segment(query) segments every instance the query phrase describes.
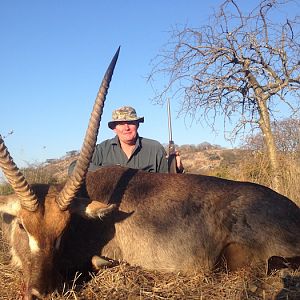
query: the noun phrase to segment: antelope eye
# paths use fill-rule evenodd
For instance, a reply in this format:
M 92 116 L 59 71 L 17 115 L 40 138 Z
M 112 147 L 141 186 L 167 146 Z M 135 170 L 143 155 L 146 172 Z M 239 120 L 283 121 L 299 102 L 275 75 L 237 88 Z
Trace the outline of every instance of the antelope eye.
M 19 220 L 17 224 L 19 228 L 19 229 L 24 230 L 25 230 L 24 226 L 23 225 Z

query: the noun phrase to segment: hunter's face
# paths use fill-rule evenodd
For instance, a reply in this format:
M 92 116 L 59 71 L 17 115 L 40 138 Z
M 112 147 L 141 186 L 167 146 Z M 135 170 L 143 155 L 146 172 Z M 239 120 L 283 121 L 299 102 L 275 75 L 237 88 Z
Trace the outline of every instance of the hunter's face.
M 122 122 L 118 122 L 115 127 L 114 130 L 114 131 L 118 137 L 121 143 L 123 143 L 131 145 L 135 144 L 137 136 L 137 131 L 139 123 L 135 121 L 126 121 Z

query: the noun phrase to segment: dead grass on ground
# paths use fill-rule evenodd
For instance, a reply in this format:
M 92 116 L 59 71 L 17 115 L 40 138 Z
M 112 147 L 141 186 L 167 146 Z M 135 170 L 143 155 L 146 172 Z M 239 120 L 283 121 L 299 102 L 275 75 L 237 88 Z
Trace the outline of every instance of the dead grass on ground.
M 72 299 L 80 300 L 109 299 L 113 300 L 132 299 L 209 299 L 213 300 L 222 299 L 228 299 L 232 300 L 239 299 L 274 299 L 278 300 L 289 299 L 300 299 L 300 270 L 296 271 L 279 271 L 267 277 L 262 270 L 244 270 L 232 273 L 222 272 L 207 274 L 197 274 L 186 276 L 182 274 L 166 273 L 145 270 L 139 267 L 131 266 L 122 262 L 120 264 L 111 268 L 103 269 L 97 274 L 91 275 L 88 281 L 83 282 L 79 273 L 75 275 L 74 279 L 64 284 L 60 291 L 56 291 L 46 297 L 46 300 L 68 300 Z M 21 276 L 19 272 L 12 270 L 8 262 L 9 261 L 8 248 L 5 242 L 1 242 L 0 259 L 0 299 L 20 299 Z

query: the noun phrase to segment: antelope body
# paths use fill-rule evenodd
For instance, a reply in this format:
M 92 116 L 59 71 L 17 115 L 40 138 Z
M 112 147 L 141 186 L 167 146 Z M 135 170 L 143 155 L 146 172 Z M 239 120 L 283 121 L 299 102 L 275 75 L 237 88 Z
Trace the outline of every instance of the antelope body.
M 88 224 L 83 235 L 90 242 L 93 238 L 87 233 L 98 231 L 97 242 L 101 255 L 120 260 L 124 260 L 131 264 L 138 265 L 150 269 L 190 273 L 196 271 L 210 270 L 216 267 L 222 258 L 226 259 L 227 267 L 232 270 L 261 263 L 266 263 L 270 257 L 275 256 L 286 258 L 300 256 L 300 208 L 290 200 L 268 188 L 252 183 L 239 182 L 213 177 L 189 174 L 171 174 L 151 173 L 115 166 L 102 168 L 88 173 L 86 179 L 86 187 L 89 199 L 97 199 L 105 203 L 115 204 L 118 208 L 100 222 L 97 230 L 90 230 Z
M 87 172 L 90 160 L 94 150 L 105 97 L 118 54 L 117 52 L 103 80 L 97 97 L 81 152 L 74 171 L 64 186 L 46 185 L 41 184 L 29 185 L 12 160 L 2 139 L 0 137 L 0 166 L 15 191 L 14 195 L 0 196 L 0 210 L 3 214 L 4 233 L 10 243 L 13 262 L 23 270 L 25 285 L 23 299 L 40 298 L 54 287 L 55 271 L 64 263 L 78 269 L 92 262 L 94 267 L 99 267 L 97 254 L 113 259 L 124 260 L 129 263 L 156 270 L 192 272 L 213 269 L 224 256 L 228 267 L 233 270 L 267 261 L 272 255 L 287 258 L 300 256 L 300 210 L 298 206 L 285 197 L 265 187 L 256 184 L 231 181 L 213 177 L 188 174 L 170 174 L 150 173 L 116 166 L 99 168 L 98 170 Z

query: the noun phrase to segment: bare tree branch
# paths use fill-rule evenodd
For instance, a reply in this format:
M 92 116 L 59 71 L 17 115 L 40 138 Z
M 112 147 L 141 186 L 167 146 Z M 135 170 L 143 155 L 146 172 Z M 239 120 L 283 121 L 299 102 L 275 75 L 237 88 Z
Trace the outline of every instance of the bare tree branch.
M 272 134 L 271 122 L 279 103 L 285 104 L 292 114 L 299 112 L 300 92 L 300 39 L 299 16 L 279 19 L 279 14 L 286 6 L 295 3 L 291 0 L 262 0 L 258 6 L 248 13 L 242 11 L 236 0 L 226 0 L 220 7 L 219 12 L 212 16 L 210 24 L 197 28 L 183 27 L 172 30 L 171 42 L 164 46 L 164 49 L 158 57 L 158 63 L 154 65 L 149 80 L 155 80 L 155 77 L 162 74 L 168 78 L 167 83 L 158 93 L 154 99 L 155 102 L 163 103 L 167 97 L 173 97 L 181 101 L 181 113 L 207 122 L 210 126 L 214 127 L 217 116 L 224 116 L 224 124 L 236 120 L 233 137 L 242 130 L 259 126 L 262 131 L 270 150 L 270 155 L 275 161 L 275 143 Z

